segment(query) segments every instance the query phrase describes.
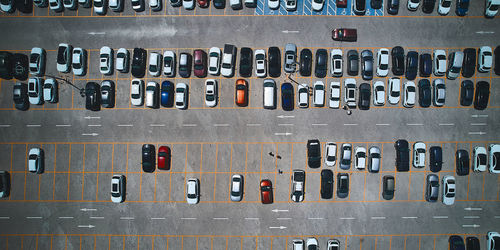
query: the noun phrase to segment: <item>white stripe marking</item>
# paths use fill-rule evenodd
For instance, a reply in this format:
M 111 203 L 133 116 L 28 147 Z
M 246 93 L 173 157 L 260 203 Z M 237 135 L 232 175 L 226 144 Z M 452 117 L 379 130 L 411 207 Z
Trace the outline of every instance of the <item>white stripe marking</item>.
M 119 124 L 116 126 L 121 127 L 133 127 L 133 124 Z
M 407 126 L 421 126 L 424 124 L 416 123 L 407 123 Z
M 54 126 L 58 127 L 70 127 L 73 125 L 67 124 L 58 124 Z
M 439 126 L 453 126 L 456 124 L 452 123 L 439 123 Z
M 278 124 L 278 126 L 294 126 L 294 124 Z
M 376 124 L 376 126 L 389 126 L 391 124 Z
M 153 220 L 164 220 L 167 218 L 162 217 L 158 217 L 158 218 L 153 217 L 153 218 L 150 219 Z
M 196 124 L 184 124 L 181 126 L 186 127 L 195 127 L 198 125 Z
M 485 126 L 488 124 L 486 123 L 470 123 L 471 126 Z
M 433 216 L 433 218 L 438 219 L 446 219 L 449 217 L 447 216 Z
M 180 219 L 185 220 L 195 220 L 198 218 L 191 218 L 193 217 L 186 218 L 184 217 Z
M 163 127 L 166 125 L 164 124 L 150 124 L 151 127 Z
M 376 219 L 386 219 L 386 217 L 371 217 L 371 219 L 375 220 Z
M 481 217 L 479 216 L 465 216 L 462 218 L 467 219 L 478 219 Z
M 26 125 L 26 127 L 41 127 L 41 125 L 39 124 L 30 124 Z
M 0 219 L 10 219 L 10 217 L 0 217 Z
M 213 218 L 213 220 L 228 220 L 228 218 L 226 217 L 221 218 L 219 217 L 215 217 L 217 218 Z
M 248 124 L 245 126 L 261 126 L 261 124 Z
M 88 127 L 101 127 L 101 125 L 99 124 L 89 124 Z
M 133 217 L 120 217 L 120 219 L 125 220 L 132 220 L 135 218 Z
M 227 127 L 230 125 L 228 124 L 215 124 L 212 126 L 219 127 Z
M 403 219 L 416 219 L 419 217 L 400 217 Z
M 9 127 L 12 125 L 7 124 L 4 124 L 0 125 L 0 127 Z
M 326 126 L 329 124 L 310 124 L 313 126 Z
M 26 219 L 42 219 L 42 217 L 26 217 Z
M 495 219 L 500 219 L 500 216 L 494 216 Z
M 318 217 L 315 217 L 311 218 L 307 218 L 310 220 L 324 220 L 324 218 Z
M 344 220 L 353 220 L 356 218 L 352 217 L 342 217 L 339 219 Z
M 291 218 L 276 218 L 279 220 L 291 220 Z
M 104 217 L 90 217 L 90 219 L 104 219 Z
M 75 217 L 59 217 L 59 219 L 72 219 Z
M 342 124 L 345 126 L 356 126 L 359 124 L 352 123 L 350 124 Z

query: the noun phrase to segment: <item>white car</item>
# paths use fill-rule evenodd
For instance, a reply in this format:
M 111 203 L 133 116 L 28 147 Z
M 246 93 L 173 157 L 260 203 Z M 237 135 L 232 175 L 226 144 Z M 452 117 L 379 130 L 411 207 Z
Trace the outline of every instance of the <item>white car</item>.
M 85 50 L 81 48 L 75 48 L 73 49 L 72 62 L 72 69 L 74 74 L 78 76 L 82 76 L 86 74 L 87 54 L 86 50 Z
M 113 175 L 113 176 L 111 180 L 111 201 L 114 203 L 120 203 L 124 201 L 125 199 L 125 192 L 126 194 L 125 187 L 126 183 L 125 182 L 125 176 L 121 175 Z
M 482 73 L 486 73 L 490 71 L 492 66 L 493 56 L 491 47 L 487 46 L 481 46 L 478 52 L 478 59 L 477 57 L 478 63 L 478 71 Z
M 439 0 L 438 7 L 438 13 L 441 15 L 447 15 L 449 12 L 451 8 L 452 0 Z
M 337 146 L 335 143 L 331 142 L 327 142 L 325 148 L 325 161 L 326 165 L 330 167 L 335 166 L 336 162 L 336 158 Z
M 193 0 L 183 0 L 182 3 L 183 7 L 187 10 L 191 10 L 194 9 L 195 5 L 195 1 Z
M 331 67 L 331 72 L 332 76 L 339 77 L 343 76 L 342 75 L 343 70 L 342 69 L 342 50 L 338 49 L 332 49 L 330 54 L 332 66 Z
M 338 240 L 334 239 L 330 240 L 328 240 L 327 245 L 327 250 L 339 250 L 340 248 L 340 242 Z
M 208 69 L 208 73 L 212 75 L 219 75 L 220 69 L 221 52 L 220 48 L 216 47 L 212 47 L 209 51 L 209 58 Z
M 323 0 L 312 0 L 311 2 L 311 6 L 314 11 L 322 11 L 324 4 L 325 1 Z
M 63 5 L 65 9 L 72 10 L 76 10 L 78 2 L 76 1 L 78 0 L 63 0 Z
M 377 55 L 377 68 L 376 72 L 377 76 L 381 77 L 385 77 L 388 75 L 389 69 L 389 50 L 385 48 L 382 48 L 378 50 Z
M 56 12 L 60 12 L 64 10 L 64 8 L 62 0 L 49 0 L 49 6 L 50 6 L 49 8 L 54 11 Z
M 164 52 L 163 57 L 163 74 L 169 77 L 175 77 L 176 71 L 176 54 L 172 51 L 168 50 Z
M 137 12 L 143 11 L 145 8 L 145 4 L 144 0 L 131 0 L 132 9 Z
M 434 79 L 433 84 L 433 100 L 434 106 L 440 107 L 444 105 L 445 104 L 446 90 L 445 84 L 443 80 L 444 79 Z
M 186 187 L 186 200 L 188 204 L 197 204 L 199 201 L 199 180 L 196 178 L 191 178 L 187 180 Z
M 293 170 L 293 172 L 291 178 L 292 183 L 291 196 L 291 200 L 295 202 L 301 202 L 304 200 L 305 186 L 305 171 L 301 170 Z
M 58 48 L 57 61 L 57 68 L 58 72 L 65 73 L 66 73 L 70 72 L 71 68 L 71 64 L 72 46 L 68 44 L 64 43 L 60 43 Z
M 482 172 L 486 171 L 487 165 L 487 152 L 485 147 L 476 146 L 473 150 L 473 171 L 476 172 Z
M 500 164 L 499 166 L 500 158 L 500 144 L 491 144 L 488 146 L 489 156 L 489 172 L 492 173 L 496 173 L 496 174 L 500 173 Z
M 360 170 L 365 169 L 366 165 L 366 148 L 364 147 L 356 147 L 355 150 L 355 168 Z
M 416 99 L 416 86 L 414 82 L 412 81 L 408 81 L 404 83 L 403 92 L 404 97 L 403 100 L 403 106 L 409 108 L 413 107 L 415 105 Z
M 301 239 L 294 239 L 292 242 L 292 250 L 304 250 L 304 241 Z
M 385 84 L 381 81 L 376 81 L 373 85 L 373 96 L 374 96 L 373 100 L 373 104 L 376 106 L 383 106 L 385 103 Z
M 484 14 L 486 18 L 494 18 L 498 12 L 499 2 L 496 0 L 486 0 L 485 13 L 486 14 Z
M 407 5 L 408 10 L 412 11 L 416 11 L 418 8 L 420 4 L 420 0 L 408 0 Z
M 45 71 L 46 57 L 46 52 L 43 48 L 35 47 L 33 48 L 32 48 L 29 60 L 29 69 L 31 74 L 35 76 L 41 76 L 43 75 Z
M 285 7 L 287 11 L 291 12 L 296 11 L 297 7 L 297 0 L 285 0 Z
M 243 176 L 239 174 L 236 174 L 232 176 L 231 181 L 231 188 L 230 197 L 231 201 L 233 201 L 238 202 L 242 200 L 243 196 L 243 191 L 244 185 Z
M 36 147 L 30 149 L 28 155 L 28 171 L 32 173 L 42 174 L 44 171 L 44 151 L 40 148 Z
M 123 11 L 123 1 L 125 0 L 109 0 L 109 7 L 112 11 L 116 12 L 120 12 Z
M 340 89 L 340 82 L 331 82 L 330 85 L 330 90 L 329 107 L 338 109 L 340 106 L 340 94 L 341 96 Z
M 160 75 L 162 67 L 161 68 L 162 59 L 161 61 L 161 56 L 159 53 L 153 52 L 151 54 L 150 52 L 148 70 L 150 75 L 156 77 Z
M 147 83 L 146 88 L 145 96 L 146 102 L 146 107 L 153 108 L 157 108 L 158 106 L 158 102 L 159 98 L 158 94 L 159 90 L 158 83 L 152 81 Z
M 185 109 L 187 108 L 188 94 L 188 88 L 186 84 L 184 83 L 178 83 L 176 84 L 175 95 L 175 102 L 176 108 L 181 109 Z
M 308 85 L 303 84 L 299 84 L 298 87 L 297 91 L 298 97 L 298 106 L 301 108 L 307 108 L 309 105 L 309 96 Z
M 487 234 L 487 250 L 491 250 L 498 249 L 498 248 L 500 245 L 500 235 L 498 232 L 494 232 L 490 231 Z
M 434 50 L 433 53 L 433 57 L 434 63 L 433 71 L 435 76 L 444 76 L 446 72 L 446 52 L 443 50 Z
M 214 107 L 217 105 L 218 95 L 218 85 L 216 80 L 214 79 L 207 79 L 205 82 L 205 102 L 206 106 L 210 107 Z
M 122 73 L 127 73 L 129 69 L 129 66 L 130 54 L 128 50 L 124 48 L 119 48 L 116 55 L 116 70 Z
M 258 77 L 266 77 L 267 73 L 266 66 L 266 51 L 264 50 L 255 50 L 254 54 L 255 58 L 255 65 L 256 63 L 255 73 L 257 76 Z
M 5 13 L 11 13 L 15 11 L 15 0 L 4 0 L 0 2 L 0 10 Z
M 325 86 L 323 82 L 321 81 L 316 81 L 313 86 L 314 91 L 313 92 L 313 103 L 315 107 L 323 107 L 325 102 Z
M 113 72 L 113 51 L 110 47 L 106 46 L 105 46 L 100 49 L 100 70 L 101 74 L 107 75 L 111 75 Z M 95 0 L 94 3 L 95 5 Z
M 388 89 L 389 92 L 387 96 L 388 97 L 388 101 L 389 103 L 394 105 L 399 103 L 400 97 L 400 78 L 395 77 L 390 79 L 389 78 Z
M 320 249 L 318 243 L 318 241 L 314 238 L 311 237 L 306 240 L 306 249 Z
M 456 186 L 455 177 L 453 176 L 447 175 L 442 178 L 442 185 L 443 189 L 442 196 L 442 200 L 443 204 L 448 205 L 453 205 L 455 200 L 456 192 Z
M 27 92 L 29 99 L 29 103 L 31 104 L 38 105 L 43 104 L 43 98 L 42 85 L 41 78 L 35 77 L 31 78 L 29 78 L 28 83 L 28 92 Z
M 105 15 L 107 11 L 107 0 L 93 0 L 94 9 L 94 13 L 98 14 L 99 15 Z
M 162 8 L 162 1 L 160 0 L 149 0 L 149 5 L 152 11 L 160 11 Z
M 131 104 L 135 106 L 141 106 L 143 105 L 144 93 L 144 81 L 140 79 L 133 79 L 131 82 Z
M 355 92 L 356 90 L 356 83 L 355 79 L 352 78 L 348 78 L 344 80 L 344 89 L 345 87 L 344 96 L 344 101 L 346 105 L 352 108 L 355 108 L 356 106 Z
M 57 81 L 53 78 L 46 78 L 43 85 L 43 95 L 44 101 L 46 101 L 52 103 L 57 103 L 58 99 L 58 85 Z
M 415 142 L 413 146 L 413 164 L 415 168 L 421 168 L 425 167 L 426 147 L 425 143 L 421 142 Z
M 280 1 L 281 0 L 270 0 L 266 1 L 268 2 L 268 7 L 273 10 L 275 10 L 279 9 Z

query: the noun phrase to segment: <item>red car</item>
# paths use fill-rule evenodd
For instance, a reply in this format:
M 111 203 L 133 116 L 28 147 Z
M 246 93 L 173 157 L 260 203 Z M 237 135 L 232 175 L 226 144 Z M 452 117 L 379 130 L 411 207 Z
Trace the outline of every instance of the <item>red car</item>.
M 273 196 L 272 183 L 270 180 L 266 179 L 260 182 L 260 184 L 261 200 L 262 204 L 269 204 L 273 203 Z
M 356 42 L 357 40 L 357 30 L 355 29 L 339 28 L 341 29 L 334 29 L 332 32 L 332 39 L 336 41 L 343 41 Z
M 347 8 L 347 0 L 336 0 L 336 4 L 337 8 Z
M 202 8 L 204 8 L 208 7 L 209 0 L 197 0 L 198 6 Z
M 236 83 L 235 89 L 236 89 L 235 97 L 235 101 L 236 105 L 244 107 L 248 105 L 248 84 L 246 80 L 242 79 L 238 79 Z
M 207 76 L 207 55 L 205 51 L 197 49 L 197 50 L 194 51 L 194 63 L 193 68 L 194 66 L 194 72 L 195 76 L 202 78 Z
M 165 146 L 160 146 L 158 150 L 158 169 L 166 170 L 170 170 L 171 160 L 171 152 L 169 147 Z

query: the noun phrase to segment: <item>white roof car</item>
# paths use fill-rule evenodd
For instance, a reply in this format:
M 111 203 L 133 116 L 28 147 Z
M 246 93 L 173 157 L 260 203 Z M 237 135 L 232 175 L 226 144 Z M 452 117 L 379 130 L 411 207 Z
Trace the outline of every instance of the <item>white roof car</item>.
M 373 104 L 376 106 L 383 106 L 385 103 L 385 84 L 381 81 L 376 81 L 373 85 L 373 96 L 374 96 L 373 100 Z
M 58 47 L 57 62 L 57 68 L 58 72 L 64 73 L 68 73 L 70 70 L 71 64 L 72 46 L 68 44 L 64 43 L 60 43 Z
M 146 102 L 146 107 L 153 108 L 157 108 L 158 106 L 158 98 L 159 100 L 158 91 L 158 83 L 151 81 L 147 83 L 146 88 L 145 96 Z
M 485 147 L 475 146 L 473 152 L 473 171 L 478 172 L 482 172 L 486 171 L 487 165 L 487 152 Z
M 456 192 L 456 186 L 455 177 L 453 176 L 447 175 L 442 178 L 442 185 L 443 189 L 442 196 L 442 202 L 446 205 L 453 205 L 455 200 Z
M 295 202 L 301 202 L 304 200 L 305 186 L 305 171 L 301 170 L 293 170 L 292 177 L 291 176 L 292 183 L 291 196 L 291 200 Z
M 44 73 L 45 69 L 46 57 L 46 53 L 44 49 L 39 47 L 35 47 L 33 48 L 32 48 L 29 61 L 29 65 L 30 73 L 35 76 L 42 76 Z
M 293 246 L 292 250 L 304 250 L 304 241 L 301 239 L 294 239 L 292 242 L 292 246 Z
M 322 107 L 324 106 L 325 98 L 325 86 L 323 82 L 321 81 L 316 81 L 313 86 L 314 91 L 313 94 L 313 102 L 315 107 Z
M 447 15 L 449 12 L 451 8 L 452 1 L 450 0 L 439 0 L 438 7 L 438 13 L 441 15 Z
M 116 12 L 120 12 L 123 11 L 123 1 L 125 0 L 109 0 L 109 7 L 112 11 Z
M 266 77 L 267 72 L 266 67 L 266 51 L 264 50 L 255 50 L 254 54 L 255 58 L 255 62 L 256 66 L 255 69 L 255 73 L 257 76 L 258 77 Z
M 446 52 L 443 50 L 434 50 L 433 53 L 433 61 L 434 59 L 433 65 L 434 63 L 433 71 L 435 76 L 443 76 L 446 72 Z
M 162 8 L 162 1 L 158 0 L 149 0 L 149 5 L 152 11 L 160 11 Z
M 342 50 L 338 49 L 332 49 L 330 55 L 331 65 L 331 72 L 332 76 L 339 77 L 343 76 L 342 75 L 342 65 L 343 61 L 342 56 Z
M 43 95 L 44 101 L 46 101 L 52 103 L 56 103 L 58 100 L 58 85 L 57 81 L 53 78 L 46 78 L 43 85 Z
M 404 97 L 403 100 L 403 106 L 409 108 L 413 107 L 415 105 L 416 97 L 416 86 L 414 82 L 412 81 L 408 81 L 404 83 L 403 92 Z
M 499 165 L 500 159 L 500 144 L 491 144 L 488 146 L 489 154 L 489 172 L 492 173 L 496 173 L 496 174 L 500 173 L 500 163 Z
M 279 8 L 280 0 L 268 0 L 268 7 L 271 9 L 275 10 Z
M 307 108 L 309 105 L 309 96 L 308 85 L 303 84 L 299 84 L 298 87 L 297 91 L 298 97 L 298 106 L 301 108 Z
M 199 201 L 199 183 L 198 179 L 194 178 L 191 178 L 187 180 L 186 187 L 186 200 L 188 204 L 197 204 Z
M 214 107 L 217 105 L 218 93 L 218 85 L 216 80 L 214 79 L 207 79 L 205 82 L 205 102 L 206 106 L 210 107 Z
M 369 152 L 368 157 L 369 155 L 368 170 L 370 172 L 379 172 L 380 168 L 381 158 L 381 152 L 380 148 L 376 146 L 373 146 L 369 148 Z
M 230 45 L 226 44 L 223 52 L 222 59 L 221 71 L 221 75 L 226 77 L 230 77 L 234 75 L 234 69 L 235 65 L 234 64 L 234 60 L 233 60 L 235 56 L 233 52 L 236 51 L 235 47 Z M 231 51 L 228 50 L 232 49 L 231 50 Z
M 113 51 L 110 47 L 106 46 L 105 46 L 100 49 L 100 70 L 101 74 L 107 75 L 111 75 L 113 71 Z M 94 3 L 95 5 L 95 0 Z
M 74 74 L 78 76 L 84 76 L 86 72 L 87 54 L 85 50 L 81 48 L 75 48 L 73 49 L 72 62 L 72 69 Z
M 420 4 L 420 0 L 408 0 L 407 5 L 408 10 L 413 11 L 417 10 Z
M 94 13 L 98 14 L 99 15 L 105 15 L 107 11 L 107 0 L 94 0 L 93 2 L 94 8 Z
M 489 72 L 492 66 L 493 56 L 491 47 L 487 46 L 481 46 L 478 52 L 478 59 L 477 57 L 478 63 L 478 71 L 484 73 L 485 73 Z
M 111 201 L 115 203 L 120 203 L 124 201 L 125 199 L 125 176 L 121 175 L 113 175 L 112 179 L 111 180 Z
M 159 76 L 161 72 L 161 62 L 162 62 L 160 53 L 152 52 L 151 54 L 150 52 L 148 70 L 150 75 L 153 76 Z
M 377 55 L 377 68 L 376 72 L 377 76 L 382 77 L 388 76 L 387 75 L 389 71 L 389 50 L 385 48 L 382 48 L 378 50 Z
M 178 83 L 176 84 L 175 95 L 175 102 L 176 108 L 181 109 L 185 109 L 187 108 L 188 88 L 186 84 L 184 83 Z
M 330 240 L 328 240 L 327 245 L 327 250 L 339 250 L 340 248 L 340 242 L 338 240 L 334 239 Z
M 366 165 L 366 148 L 364 147 L 356 147 L 355 150 L 355 168 L 360 170 L 365 169 Z
M 232 176 L 231 181 L 231 188 L 230 197 L 231 201 L 233 201 L 238 202 L 242 200 L 243 194 L 243 176 L 238 174 L 236 174 Z
M 183 0 L 182 3 L 183 7 L 187 10 L 191 10 L 194 9 L 195 4 L 194 1 L 195 0 Z
M 499 4 L 498 0 L 486 0 L 485 12 L 484 14 L 486 18 L 494 18 L 498 12 L 498 8 L 500 3 Z
M 28 83 L 28 92 L 29 102 L 30 104 L 39 105 L 43 103 L 42 81 L 41 78 L 35 77 L 31 78 L 29 78 Z
M 144 81 L 140 79 L 133 79 L 131 82 L 131 92 L 130 90 L 131 96 L 131 104 L 135 106 L 141 106 L 143 105 L 144 89 Z
M 15 6 L 14 8 L 15 2 L 14 0 L 7 1 L 1 1 L 0 4 L 0 8 L 1 12 L 7 13 L 11 13 L 15 11 Z
M 394 77 L 390 79 L 389 78 L 388 89 L 389 92 L 387 96 L 388 98 L 388 102 L 393 105 L 398 104 L 398 103 L 400 99 L 400 78 L 396 77 Z
M 444 79 L 434 79 L 433 84 L 433 88 L 434 92 L 433 95 L 433 99 L 434 105 L 440 107 L 444 105 L 445 104 L 446 90 L 445 84 L 443 80 Z
M 498 232 L 494 232 L 490 231 L 487 234 L 487 250 L 489 250 L 498 249 L 498 248 L 500 245 L 500 235 Z
M 325 161 L 326 165 L 330 167 L 335 166 L 336 162 L 336 158 L 337 146 L 335 143 L 331 142 L 327 142 L 325 148 Z
M 172 51 L 168 50 L 164 52 L 163 57 L 163 74 L 169 77 L 174 77 L 176 72 L 176 54 Z
M 63 0 L 49 0 L 49 5 L 50 9 L 56 12 L 60 12 L 63 11 L 64 7 L 62 1 Z M 13 0 L 12 2 L 14 2 Z
M 119 48 L 116 55 L 116 70 L 122 73 L 127 73 L 129 68 L 129 61 L 130 55 L 128 50 L 124 48 Z
M 340 106 L 340 82 L 331 82 L 330 85 L 330 90 L 329 107 L 332 108 L 339 108 Z
M 44 171 L 44 153 L 42 149 L 37 147 L 30 149 L 28 155 L 28 171 L 33 173 L 42 174 Z
M 284 62 L 284 68 L 283 66 L 284 71 L 288 73 L 292 73 L 295 72 L 296 68 L 295 63 L 296 63 L 296 59 L 297 49 L 296 45 L 292 43 L 288 43 L 285 45 Z
M 414 167 L 418 168 L 422 168 L 425 167 L 426 147 L 425 143 L 421 142 L 415 142 L 413 146 L 413 163 Z
M 306 249 L 319 249 L 318 241 L 314 238 L 311 237 L 306 240 Z M 314 248 L 315 247 L 317 248 Z
M 285 0 L 285 7 L 287 11 L 296 11 L 297 7 L 297 0 Z
M 218 75 L 220 70 L 221 51 L 220 48 L 216 47 L 212 47 L 209 51 L 209 56 L 208 73 L 212 75 Z
M 348 78 L 344 80 L 344 89 L 345 87 L 344 95 L 344 101 L 347 106 L 354 108 L 356 107 L 355 90 L 356 92 L 356 83 L 355 79 L 352 78 Z
M 311 6 L 314 11 L 321 11 L 323 9 L 324 3 L 326 1 L 322 0 L 312 0 L 311 3 L 312 3 Z

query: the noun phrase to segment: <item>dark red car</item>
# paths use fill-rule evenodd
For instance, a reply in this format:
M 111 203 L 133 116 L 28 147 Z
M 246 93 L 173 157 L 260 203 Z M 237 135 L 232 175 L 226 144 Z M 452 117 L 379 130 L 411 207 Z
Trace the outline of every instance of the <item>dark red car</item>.
M 197 0 L 198 6 L 202 8 L 204 8 L 208 7 L 209 0 Z
M 207 76 L 207 55 L 205 51 L 197 49 L 197 50 L 194 51 L 194 63 L 193 68 L 194 66 L 194 72 L 195 76 L 202 78 Z
M 272 183 L 270 180 L 266 179 L 260 182 L 260 184 L 261 200 L 262 204 L 269 204 L 273 203 L 273 196 Z
M 336 0 L 336 4 L 337 8 L 347 8 L 347 0 Z
M 355 29 L 339 28 L 341 29 L 334 29 L 332 32 L 332 39 L 336 41 L 343 41 L 356 42 L 357 40 L 357 30 Z
M 170 170 L 171 160 L 171 152 L 169 147 L 165 146 L 160 146 L 158 150 L 158 169 L 166 170 Z

